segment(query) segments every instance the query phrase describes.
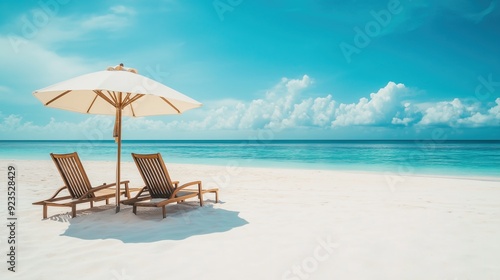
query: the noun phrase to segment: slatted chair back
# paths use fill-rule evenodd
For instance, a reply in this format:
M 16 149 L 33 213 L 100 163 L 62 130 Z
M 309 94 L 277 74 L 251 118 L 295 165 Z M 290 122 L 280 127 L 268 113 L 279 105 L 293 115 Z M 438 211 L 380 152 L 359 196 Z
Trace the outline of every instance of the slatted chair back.
M 137 166 L 146 186 L 147 187 L 152 198 L 170 198 L 175 188 L 169 176 L 167 169 L 163 160 L 159 153 L 155 154 L 136 154 L 132 153 L 132 156 Z
M 51 156 L 63 180 L 69 191 L 71 196 L 76 199 L 81 197 L 88 191 L 92 188 L 91 184 L 80 160 L 77 153 L 75 151 L 74 153 L 64 154 L 55 154 L 51 153 Z M 92 193 L 87 196 L 90 198 L 92 198 L 96 196 Z

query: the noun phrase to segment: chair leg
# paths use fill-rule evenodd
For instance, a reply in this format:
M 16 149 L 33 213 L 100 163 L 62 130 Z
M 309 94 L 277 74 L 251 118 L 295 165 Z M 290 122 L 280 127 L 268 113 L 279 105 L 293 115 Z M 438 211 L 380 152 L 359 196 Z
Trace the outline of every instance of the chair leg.
M 137 214 L 136 215 L 137 207 L 136 205 L 133 205 L 133 212 L 136 216 Z
M 76 205 L 72 205 L 72 218 L 75 218 L 76 216 Z
M 91 208 L 95 207 L 93 205 L 93 201 L 90 201 L 90 208 Z
M 47 219 L 47 209 L 48 207 L 45 203 L 43 206 L 43 219 Z
M 201 191 L 199 194 L 200 206 L 203 206 L 203 194 Z
M 163 206 L 162 209 L 163 219 L 166 218 L 166 206 Z
M 106 201 L 106 205 L 110 204 L 109 203 L 109 198 L 107 198 Z
M 216 190 L 215 193 L 215 202 L 218 203 L 218 190 Z
M 125 187 L 126 193 L 127 198 L 130 199 L 131 197 L 129 188 L 128 183 L 125 183 Z

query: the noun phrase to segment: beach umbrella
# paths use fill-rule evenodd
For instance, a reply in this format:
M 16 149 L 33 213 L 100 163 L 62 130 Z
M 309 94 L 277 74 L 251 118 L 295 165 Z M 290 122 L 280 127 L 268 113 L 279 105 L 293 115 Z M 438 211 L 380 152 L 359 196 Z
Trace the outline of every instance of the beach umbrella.
M 120 191 L 119 184 L 120 180 L 121 144 L 121 136 L 122 116 L 136 117 L 172 114 L 180 114 L 190 109 L 199 107 L 203 104 L 165 85 L 137 73 L 136 69 L 130 69 L 116 70 L 112 66 L 108 70 L 95 72 L 83 75 L 34 91 L 33 93 L 45 106 L 88 114 L 115 115 L 115 122 L 113 136 L 117 144 L 116 187 L 116 212 L 120 211 Z

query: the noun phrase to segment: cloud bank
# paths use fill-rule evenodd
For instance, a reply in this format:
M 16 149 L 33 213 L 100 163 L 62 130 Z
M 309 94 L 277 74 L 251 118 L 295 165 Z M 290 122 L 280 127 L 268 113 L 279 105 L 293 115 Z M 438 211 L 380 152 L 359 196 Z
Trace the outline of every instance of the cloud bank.
M 400 83 L 390 82 L 385 86 L 354 103 L 342 103 L 334 99 L 332 94 L 326 96 L 305 98 L 300 94 L 314 82 L 309 76 L 305 75 L 299 79 L 290 79 L 284 78 L 273 88 L 267 91 L 264 97 L 247 102 L 232 100 L 211 104 L 202 112 L 203 120 L 181 121 L 175 121 L 169 125 L 195 130 L 218 129 L 272 129 L 277 130 L 290 128 L 313 127 L 328 129 L 338 127 L 361 126 L 419 126 L 480 127 L 495 127 L 500 126 L 500 98 L 496 99 L 494 103 L 471 102 L 470 100 L 466 103 L 457 98 L 451 101 L 420 104 L 407 100 L 415 91 Z
M 303 98 L 303 94 L 314 82 L 307 74 L 298 79 L 283 78 L 261 98 L 249 101 L 233 100 L 221 100 L 207 103 L 204 107 L 189 112 L 181 116 L 165 117 L 169 120 L 153 118 L 125 118 L 123 127 L 124 131 L 149 131 L 165 133 L 175 131 L 199 132 L 204 131 L 248 131 L 266 129 L 277 131 L 289 129 L 296 130 L 313 128 L 326 130 L 344 127 L 383 127 L 387 128 L 412 127 L 418 129 L 432 127 L 469 128 L 500 127 L 500 97 L 491 102 L 467 101 L 456 98 L 450 101 L 443 101 L 432 103 L 415 103 L 409 99 L 415 91 L 401 83 L 389 82 L 385 86 L 354 103 L 342 103 L 336 100 L 333 94 L 323 96 Z M 20 116 L 12 115 L 2 116 L 0 112 L 0 133 L 14 135 L 22 134 L 35 136 L 41 133 L 50 135 L 58 131 L 64 131 L 68 134 L 98 140 L 107 139 L 103 135 L 112 130 L 113 118 L 101 116 L 92 116 L 80 123 L 61 122 L 53 119 L 46 125 L 38 126 L 26 121 Z

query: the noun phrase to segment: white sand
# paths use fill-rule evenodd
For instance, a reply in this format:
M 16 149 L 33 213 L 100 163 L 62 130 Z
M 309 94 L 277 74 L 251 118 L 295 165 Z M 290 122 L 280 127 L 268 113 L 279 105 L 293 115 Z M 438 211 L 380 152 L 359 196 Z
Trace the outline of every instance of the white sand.
M 167 219 L 162 219 L 160 209 L 139 208 L 137 217 L 129 206 L 122 206 L 121 213 L 115 214 L 114 205 L 79 211 L 76 219 L 68 218 L 68 208 L 49 208 L 49 219 L 42 220 L 42 207 L 30 204 L 49 197 L 62 183 L 52 161 L 14 161 L 18 169 L 18 244 L 16 273 L 7 271 L 7 227 L 2 226 L 0 248 L 2 262 L 0 279 L 291 279 L 439 279 L 443 280 L 500 279 L 500 179 L 466 179 L 411 176 L 389 178 L 383 174 L 311 170 L 242 168 L 215 166 L 168 164 L 172 179 L 183 182 L 202 179 L 206 186 L 220 185 L 221 204 L 213 204 L 213 194 L 206 195 L 206 205 L 200 208 L 194 199 L 191 203 L 167 206 Z M 114 162 L 83 162 L 93 184 L 114 181 Z M 6 168 L 10 161 L 0 160 L 0 180 L 3 190 L 0 194 L 0 215 L 6 224 Z M 123 163 L 123 177 L 130 180 L 135 188 L 142 183 L 133 162 Z

